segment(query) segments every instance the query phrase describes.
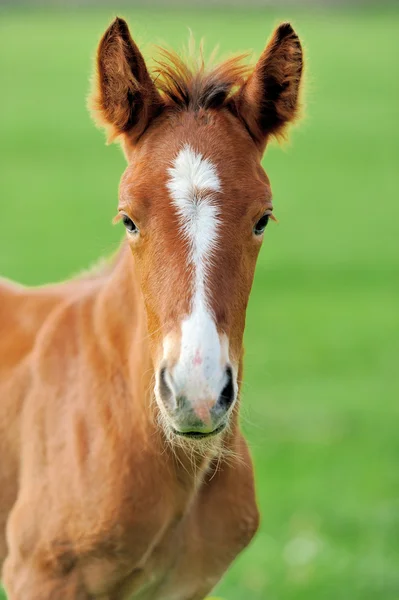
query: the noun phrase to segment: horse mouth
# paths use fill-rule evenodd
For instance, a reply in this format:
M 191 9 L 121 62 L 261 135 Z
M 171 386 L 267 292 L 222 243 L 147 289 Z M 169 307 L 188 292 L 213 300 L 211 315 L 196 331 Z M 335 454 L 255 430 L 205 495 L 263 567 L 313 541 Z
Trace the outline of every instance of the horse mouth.
M 224 430 L 227 424 L 223 423 L 217 427 L 217 428 L 210 432 L 187 431 L 179 431 L 172 427 L 174 434 L 179 436 L 197 440 L 203 439 L 215 436 Z

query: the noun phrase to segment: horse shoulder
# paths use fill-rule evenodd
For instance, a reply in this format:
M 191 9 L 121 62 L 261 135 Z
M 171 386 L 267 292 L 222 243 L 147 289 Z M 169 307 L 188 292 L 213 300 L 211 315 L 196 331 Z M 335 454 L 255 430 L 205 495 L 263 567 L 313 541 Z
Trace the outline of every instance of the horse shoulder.
M 134 445 L 139 445 L 138 434 L 126 436 L 126 429 L 135 425 L 127 411 L 135 401 L 122 374 L 120 365 L 114 364 L 107 353 L 106 334 L 96 321 L 96 293 L 90 290 L 63 302 L 51 313 L 38 334 L 31 360 L 32 381 L 22 416 L 21 449 L 21 482 L 17 509 L 12 522 L 28 521 L 35 533 L 32 539 L 45 538 L 43 531 L 48 533 L 47 545 L 51 546 L 60 535 L 71 540 L 78 555 L 87 555 L 95 548 L 118 546 L 122 543 L 120 523 L 132 516 L 131 506 L 141 510 L 144 517 L 147 511 L 154 516 L 154 536 L 159 525 L 156 521 L 162 501 L 157 494 L 151 499 L 152 475 L 141 470 L 133 492 L 129 489 L 135 469 L 135 458 L 132 454 Z M 142 462 L 142 448 L 137 448 L 137 461 Z M 141 497 L 141 487 L 146 485 L 150 489 Z M 121 422 L 115 421 L 115 412 Z
M 0 527 L 0 568 L 6 552 L 5 533 L 5 524 L 17 496 L 20 467 L 21 427 L 21 417 L 25 403 L 32 386 L 32 356 L 39 332 L 54 309 L 62 300 L 63 296 L 59 293 L 49 292 L 45 289 L 31 289 L 1 278 L 0 286 L 0 454 L 2 458 L 0 462 Z

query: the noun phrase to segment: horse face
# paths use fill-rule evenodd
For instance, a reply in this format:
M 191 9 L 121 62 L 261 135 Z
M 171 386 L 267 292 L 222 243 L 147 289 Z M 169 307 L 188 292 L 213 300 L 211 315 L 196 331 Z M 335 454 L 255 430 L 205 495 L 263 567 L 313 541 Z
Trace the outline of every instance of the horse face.
M 155 86 L 124 22 L 117 19 L 106 33 L 100 45 L 98 56 L 99 81 L 95 107 L 114 135 L 121 137 L 129 164 L 120 184 L 119 218 L 123 220 L 139 278 L 147 314 L 150 344 L 156 376 L 155 396 L 168 429 L 181 436 L 200 438 L 216 434 L 226 427 L 237 399 L 245 315 L 257 258 L 267 223 L 272 217 L 271 188 L 260 162 L 268 136 L 281 134 L 284 125 L 295 117 L 302 62 L 299 41 L 291 27 L 285 24 L 276 31 L 255 69 L 244 78 L 244 69 L 232 60 L 210 73 L 191 71 L 175 57 L 161 74 L 160 92 Z
M 121 182 L 119 210 L 126 227 L 127 236 L 137 268 L 147 313 L 150 340 L 156 373 L 156 397 L 163 412 L 175 431 L 182 434 L 204 435 L 222 430 L 237 398 L 237 381 L 247 305 L 257 257 L 267 222 L 272 213 L 271 192 L 268 180 L 260 165 L 258 150 L 240 123 L 230 115 L 216 112 L 201 120 L 189 113 L 164 117 L 129 153 L 130 163 Z

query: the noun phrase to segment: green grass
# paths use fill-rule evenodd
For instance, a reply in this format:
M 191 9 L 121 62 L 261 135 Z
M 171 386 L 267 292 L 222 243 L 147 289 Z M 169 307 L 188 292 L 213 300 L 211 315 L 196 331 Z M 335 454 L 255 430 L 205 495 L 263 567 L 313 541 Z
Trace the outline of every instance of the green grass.
M 183 45 L 189 25 L 198 37 L 205 35 L 209 48 L 219 42 L 222 51 L 261 50 L 275 22 L 290 17 L 305 41 L 308 59 L 307 120 L 293 133 L 291 145 L 283 149 L 272 146 L 263 161 L 272 182 L 279 226 L 270 225 L 262 251 L 248 313 L 245 382 L 243 390 L 243 424 L 254 454 L 262 521 L 261 531 L 250 548 L 239 558 L 215 593 L 227 600 L 397 600 L 399 596 L 399 294 L 398 107 L 399 87 L 397 71 L 399 12 L 290 12 L 188 11 L 124 11 L 139 41 Z M 0 220 L 0 273 L 30 284 L 63 279 L 116 248 L 122 230 L 109 226 L 116 207 L 118 180 L 125 164 L 118 147 L 105 147 L 102 134 L 91 125 L 84 103 L 93 52 L 99 35 L 113 16 L 112 12 L 3 12 L 0 21 L 2 52 Z

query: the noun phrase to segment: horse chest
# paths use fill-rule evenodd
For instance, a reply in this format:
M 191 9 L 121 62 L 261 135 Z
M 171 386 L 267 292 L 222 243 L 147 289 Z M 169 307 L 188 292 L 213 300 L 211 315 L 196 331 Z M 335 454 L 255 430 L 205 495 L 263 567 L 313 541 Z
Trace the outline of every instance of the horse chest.
M 112 545 L 119 546 L 118 556 L 111 552 L 104 553 L 101 559 L 96 558 L 87 562 L 83 570 L 83 577 L 87 591 L 95 597 L 106 595 L 113 600 L 179 600 L 186 597 L 191 597 L 200 583 L 195 577 L 195 568 L 192 573 L 186 571 L 183 578 L 177 574 L 182 568 L 187 550 L 187 541 L 190 536 L 190 515 L 183 518 L 176 515 L 170 522 L 158 523 L 153 529 L 152 525 L 145 526 L 148 532 L 148 539 L 143 539 L 143 524 L 126 532 L 118 540 L 114 537 Z M 172 581 L 177 577 L 182 582 L 177 586 Z
M 121 596 L 121 600 L 179 600 L 187 595 L 187 591 L 191 597 L 190 590 L 196 587 L 196 582 L 191 579 L 189 587 L 190 591 L 187 590 L 187 586 L 181 583 L 177 589 L 173 584 L 173 590 L 169 589 L 169 580 L 174 577 L 176 573 L 179 569 L 185 552 L 184 541 L 187 533 L 181 525 L 176 527 L 170 527 L 143 564 L 140 569 L 132 573 L 130 580 L 127 581 L 126 592 Z

